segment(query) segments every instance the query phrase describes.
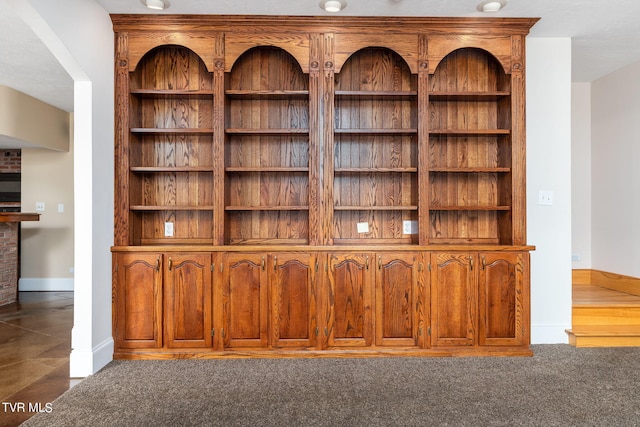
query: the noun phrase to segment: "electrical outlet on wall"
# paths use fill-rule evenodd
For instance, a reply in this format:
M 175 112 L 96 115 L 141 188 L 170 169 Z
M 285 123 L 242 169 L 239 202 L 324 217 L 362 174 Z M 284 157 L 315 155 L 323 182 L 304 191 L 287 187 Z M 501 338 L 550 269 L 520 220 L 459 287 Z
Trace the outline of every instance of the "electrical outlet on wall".
M 419 222 L 415 221 L 404 220 L 403 223 L 403 234 L 417 234 L 418 232 L 418 223 Z
M 164 233 L 165 237 L 173 237 L 174 235 L 174 223 L 172 222 L 165 222 L 164 229 Z
M 369 231 L 369 226 L 368 222 L 361 222 L 356 224 L 358 233 L 368 233 Z

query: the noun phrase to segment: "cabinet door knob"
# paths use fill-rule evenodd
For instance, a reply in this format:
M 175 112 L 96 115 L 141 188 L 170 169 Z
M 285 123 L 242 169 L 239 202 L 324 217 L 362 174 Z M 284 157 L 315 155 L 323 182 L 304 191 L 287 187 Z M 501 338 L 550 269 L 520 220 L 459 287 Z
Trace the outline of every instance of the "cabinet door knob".
M 169 257 L 169 261 L 168 268 L 170 272 L 172 269 L 172 259 L 173 258 Z

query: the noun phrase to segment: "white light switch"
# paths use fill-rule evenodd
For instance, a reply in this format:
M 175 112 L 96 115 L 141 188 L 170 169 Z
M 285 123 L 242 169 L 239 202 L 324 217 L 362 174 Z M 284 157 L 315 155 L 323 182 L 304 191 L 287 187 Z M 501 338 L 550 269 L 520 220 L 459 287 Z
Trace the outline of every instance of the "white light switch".
M 357 223 L 357 232 L 360 233 L 368 233 L 369 231 L 369 226 L 368 222 L 359 222 L 361 223 Z
M 58 213 L 63 213 L 64 211 L 64 204 L 62 203 L 58 203 L 57 210 Z
M 541 190 L 539 192 L 539 199 L 538 204 L 541 205 L 545 205 L 549 206 L 553 205 L 553 191 L 549 191 Z
M 172 222 L 165 222 L 165 229 L 164 233 L 165 237 L 173 237 L 174 233 L 174 223 Z

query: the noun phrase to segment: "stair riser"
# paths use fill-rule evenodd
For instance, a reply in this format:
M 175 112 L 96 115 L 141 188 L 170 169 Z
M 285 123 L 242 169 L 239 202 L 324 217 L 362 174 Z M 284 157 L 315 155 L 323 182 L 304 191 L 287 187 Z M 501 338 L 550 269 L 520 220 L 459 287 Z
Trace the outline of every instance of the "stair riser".
M 573 334 L 569 334 L 569 344 L 576 347 L 633 347 L 640 346 L 640 336 L 626 337 L 615 337 L 599 336 L 577 337 Z
M 640 325 L 640 307 L 614 308 L 610 307 L 604 308 L 586 308 L 574 307 L 572 315 L 572 325 L 577 326 L 602 325 Z

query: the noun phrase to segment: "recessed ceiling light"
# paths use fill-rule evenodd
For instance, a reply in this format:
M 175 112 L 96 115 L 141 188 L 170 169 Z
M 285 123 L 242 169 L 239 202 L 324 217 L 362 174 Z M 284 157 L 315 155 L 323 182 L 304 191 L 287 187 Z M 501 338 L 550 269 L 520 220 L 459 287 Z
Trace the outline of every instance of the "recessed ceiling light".
M 347 4 L 345 0 L 322 0 L 320 3 L 320 7 L 326 11 L 329 12 L 338 12 L 342 10 Z
M 506 0 L 486 0 L 482 2 L 477 6 L 478 10 L 485 13 L 494 13 L 500 11 L 506 4 Z
M 166 0 L 141 0 L 141 3 L 147 7 L 147 8 L 157 10 L 163 10 L 169 7 L 170 5 L 168 1 Z

